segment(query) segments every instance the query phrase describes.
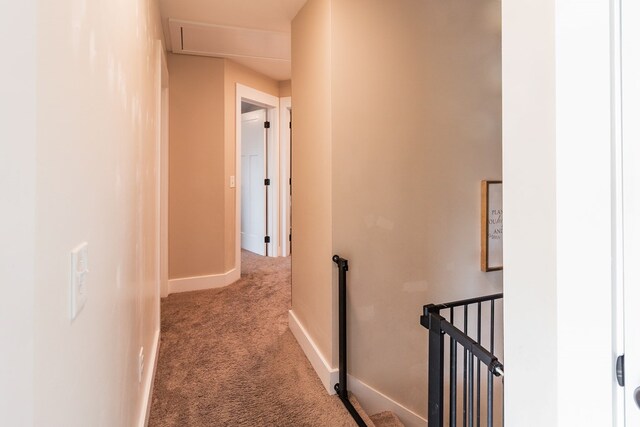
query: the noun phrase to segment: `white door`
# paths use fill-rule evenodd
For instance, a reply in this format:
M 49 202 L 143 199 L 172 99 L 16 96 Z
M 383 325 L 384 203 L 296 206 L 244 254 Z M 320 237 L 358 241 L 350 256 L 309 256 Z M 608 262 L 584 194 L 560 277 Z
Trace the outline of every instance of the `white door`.
M 241 137 L 241 248 L 265 256 L 266 216 L 265 158 L 265 148 L 266 144 L 264 123 L 266 119 L 266 110 L 262 109 L 242 114 Z
M 625 376 L 624 398 L 625 426 L 640 426 L 640 24 L 640 2 L 636 0 L 622 0 L 621 5 L 622 24 L 621 29 L 621 55 L 622 61 L 621 72 L 622 106 L 623 220 L 623 236 L 624 264 L 623 268 L 624 294 L 624 354 Z

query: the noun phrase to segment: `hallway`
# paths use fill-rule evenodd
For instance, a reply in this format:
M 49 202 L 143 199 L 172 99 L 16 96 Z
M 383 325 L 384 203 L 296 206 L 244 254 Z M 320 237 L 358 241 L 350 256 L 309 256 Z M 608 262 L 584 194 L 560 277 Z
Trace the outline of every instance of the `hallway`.
M 0 340 L 0 409 L 2 425 L 41 427 L 145 427 L 151 425 L 344 425 L 350 421 L 339 403 L 325 392 L 335 384 L 338 338 L 337 280 L 333 254 L 349 258 L 349 337 L 352 390 L 369 411 L 393 410 L 407 427 L 427 426 L 429 336 L 418 320 L 425 304 L 504 292 L 503 337 L 505 376 L 504 424 L 508 426 L 640 426 L 640 410 L 635 391 L 640 384 L 640 262 L 640 120 L 640 2 L 631 0 L 482 0 L 478 1 L 200 0 L 62 1 L 24 0 L 0 5 L 0 32 L 6 42 L 0 92 L 0 170 L 2 193 Z M 294 167 L 269 169 L 286 179 L 264 183 L 293 199 L 289 223 L 278 222 L 279 233 L 263 236 L 272 245 L 291 240 L 295 252 L 294 269 L 260 280 L 279 260 L 258 263 L 240 279 L 241 166 L 238 161 L 238 88 L 244 86 L 288 102 L 295 114 L 292 124 L 275 119 L 264 127 L 291 136 L 280 155 Z M 504 181 L 504 271 L 481 271 L 481 181 Z M 240 57 L 202 55 L 240 28 L 264 41 L 266 33 L 289 42 L 280 61 L 267 56 L 259 43 Z M 269 75 L 253 68 L 252 57 L 279 64 L 286 73 Z M 239 12 L 226 20 L 220 13 L 228 8 Z M 286 212 L 286 202 L 268 205 Z
M 149 426 L 163 426 L 352 426 L 353 422 L 337 397 L 328 395 L 288 328 L 287 313 L 290 303 L 290 258 L 265 258 L 243 250 L 241 280 L 225 288 L 174 294 L 162 301 L 162 323 L 161 342 Z

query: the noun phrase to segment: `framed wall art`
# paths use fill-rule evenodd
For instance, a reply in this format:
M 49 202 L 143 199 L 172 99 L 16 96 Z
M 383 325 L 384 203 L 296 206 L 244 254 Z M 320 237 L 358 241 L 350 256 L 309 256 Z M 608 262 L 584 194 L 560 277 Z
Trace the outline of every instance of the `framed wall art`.
M 481 270 L 486 272 L 491 271 L 502 270 L 503 266 L 503 219 L 502 196 L 502 181 L 497 181 L 483 180 L 481 183 Z

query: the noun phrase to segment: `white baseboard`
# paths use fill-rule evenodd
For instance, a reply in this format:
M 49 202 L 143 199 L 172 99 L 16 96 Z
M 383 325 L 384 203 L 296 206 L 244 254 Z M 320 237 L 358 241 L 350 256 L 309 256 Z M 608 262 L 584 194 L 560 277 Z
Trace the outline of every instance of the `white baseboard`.
M 289 310 L 289 327 L 313 368 L 329 394 L 335 394 L 334 386 L 338 381 L 338 370 L 331 367 L 322 354 L 313 340 L 292 310 Z
M 425 427 L 427 424 L 427 420 L 384 394 L 356 378 L 348 374 L 348 390 L 353 393 L 367 414 L 371 415 L 385 411 L 390 411 L 396 414 L 402 423 L 407 427 Z
M 148 354 L 152 357 L 148 358 L 152 363 L 150 369 L 146 367 L 145 377 L 143 380 L 143 399 L 140 408 L 140 412 L 138 426 L 141 427 L 146 427 L 148 423 L 151 408 L 154 382 L 159 354 L 160 336 L 160 331 L 159 329 L 155 332 L 151 350 Z
M 427 425 L 427 420 L 384 394 L 352 376 L 348 374 L 348 390 L 353 393 L 367 414 L 372 415 L 384 411 L 394 412 L 406 427 L 423 427 Z M 329 394 L 335 394 L 334 386 L 338 381 L 338 369 L 331 368 L 313 340 L 292 310 L 289 310 L 289 327 L 300 346 Z
M 169 280 L 169 294 L 174 293 L 202 290 L 223 287 L 231 284 L 240 279 L 240 269 L 235 268 L 225 273 L 203 276 L 198 276 Z

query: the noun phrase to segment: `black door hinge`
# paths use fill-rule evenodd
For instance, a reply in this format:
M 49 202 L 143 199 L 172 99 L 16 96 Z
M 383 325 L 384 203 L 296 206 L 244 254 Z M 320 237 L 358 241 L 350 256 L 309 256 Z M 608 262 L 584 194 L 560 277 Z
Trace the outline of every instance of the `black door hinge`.
M 289 242 L 291 242 L 292 237 L 290 233 L 288 237 L 289 237 Z
M 621 355 L 617 357 L 616 364 L 616 376 L 619 386 L 624 387 L 625 383 L 624 366 L 624 355 Z
M 270 179 L 266 178 L 268 179 L 264 179 L 264 184 L 265 186 L 269 186 L 270 184 Z
M 264 243 L 270 243 L 270 236 L 265 236 L 264 241 Z
M 265 121 L 264 124 L 264 128 L 266 129 L 270 128 L 270 123 L 269 121 Z
M 291 124 L 291 120 L 289 123 L 289 129 L 291 129 L 292 128 Z

